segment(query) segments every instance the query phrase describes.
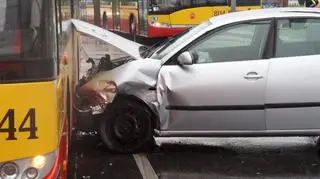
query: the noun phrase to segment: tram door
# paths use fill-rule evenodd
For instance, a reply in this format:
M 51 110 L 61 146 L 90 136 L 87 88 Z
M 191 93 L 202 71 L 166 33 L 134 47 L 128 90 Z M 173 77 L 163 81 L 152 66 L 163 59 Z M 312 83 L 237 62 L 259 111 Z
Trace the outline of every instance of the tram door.
M 120 0 L 112 0 L 112 8 L 113 24 L 113 29 L 116 30 L 120 30 Z
M 139 35 L 149 35 L 146 33 L 148 33 L 147 29 L 148 29 L 148 0 L 138 0 L 138 13 L 139 25 L 138 23 L 139 29 Z

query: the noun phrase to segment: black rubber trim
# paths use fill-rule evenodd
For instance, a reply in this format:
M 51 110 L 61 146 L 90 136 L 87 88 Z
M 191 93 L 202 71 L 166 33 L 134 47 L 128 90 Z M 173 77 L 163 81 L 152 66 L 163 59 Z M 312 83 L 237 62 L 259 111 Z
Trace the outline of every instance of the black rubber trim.
M 320 107 L 320 102 L 307 102 L 305 103 L 279 103 L 269 104 L 265 104 L 265 107 L 266 109 L 271 108 L 301 108 L 316 107 Z
M 320 132 L 320 130 L 318 129 L 305 129 L 303 130 L 240 130 L 234 131 L 236 130 L 230 131 L 163 131 L 155 130 L 155 136 L 158 137 L 282 137 L 303 136 L 319 136 Z
M 265 106 L 263 105 L 232 105 L 228 106 L 167 106 L 166 109 L 171 110 L 178 110 L 195 111 L 217 111 L 234 110 L 264 110 L 265 108 Z
M 16 80 L 4 81 L 5 82 L 0 81 L 0 85 L 3 84 L 13 84 L 28 83 L 36 83 L 45 82 L 49 82 L 57 80 L 57 76 L 53 76 L 55 77 L 42 78 L 34 79 Z
M 166 109 L 168 110 L 172 110 L 191 111 L 221 111 L 234 110 L 232 111 L 241 110 L 262 110 L 266 109 L 285 108 L 301 108 L 316 107 L 320 107 L 320 102 L 308 102 L 306 103 L 278 103 L 259 105 L 234 105 L 214 106 L 167 106 Z
M 9 68 L 2 68 L 2 74 L 0 74 L 0 84 L 24 83 L 39 82 L 54 81 L 57 77 L 57 63 L 56 59 L 50 58 L 28 58 L 24 59 L 24 58 L 20 59 L 17 57 L 19 59 L 14 59 L 10 60 L 0 61 L 0 66 L 3 65 L 12 65 L 18 68 L 18 70 Z M 4 58 L 6 57 L 0 57 L 2 58 L 0 59 Z

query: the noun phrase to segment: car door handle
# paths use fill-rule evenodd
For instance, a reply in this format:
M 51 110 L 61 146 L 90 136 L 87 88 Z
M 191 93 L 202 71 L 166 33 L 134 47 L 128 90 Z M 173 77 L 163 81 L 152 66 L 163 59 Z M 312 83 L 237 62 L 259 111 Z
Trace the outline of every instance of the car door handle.
M 254 79 L 252 80 L 257 80 L 262 78 L 264 77 L 255 72 L 250 72 L 248 73 L 243 77 L 248 80 Z

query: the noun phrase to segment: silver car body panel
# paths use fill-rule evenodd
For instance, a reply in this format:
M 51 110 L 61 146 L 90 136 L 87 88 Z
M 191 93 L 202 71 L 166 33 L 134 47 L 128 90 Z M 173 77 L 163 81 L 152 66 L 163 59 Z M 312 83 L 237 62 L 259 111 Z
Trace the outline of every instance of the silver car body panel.
M 184 69 L 178 66 L 164 67 L 160 70 L 159 84 L 159 89 L 168 93 L 166 98 L 162 101 L 158 99 L 160 106 L 159 110 L 162 135 L 189 135 L 194 136 L 198 135 L 203 136 L 207 134 L 210 136 L 231 135 L 233 131 L 239 135 L 247 135 L 247 132 L 251 131 L 252 135 L 267 135 L 270 133 L 282 135 L 286 133 L 293 134 L 300 134 L 299 130 L 305 129 L 305 133 L 315 134 L 320 132 L 320 122 L 318 118 L 320 112 L 320 108 L 316 107 L 304 108 L 283 108 L 281 109 L 269 108 L 258 109 L 260 104 L 294 103 L 305 102 L 313 103 L 320 102 L 320 97 L 314 98 L 320 90 L 319 89 L 320 70 L 316 70 L 318 66 L 316 63 L 310 64 L 311 59 L 303 62 L 283 62 L 272 59 L 271 62 L 272 66 L 281 65 L 276 68 L 271 68 L 271 76 L 268 76 L 268 89 L 264 89 L 266 81 L 259 87 L 252 88 L 252 85 L 245 88 L 240 85 L 240 81 L 234 80 L 229 83 L 228 79 L 232 74 L 227 68 L 212 68 L 200 71 L 203 75 L 202 78 L 194 79 L 190 76 L 186 75 L 188 70 L 192 72 L 192 67 L 187 67 Z M 279 8 L 273 9 L 247 11 L 220 16 L 210 19 L 212 25 L 204 29 L 179 45 L 162 59 L 162 64 L 166 63 L 169 59 L 188 44 L 194 41 L 206 32 L 229 24 L 251 20 L 287 17 L 315 17 L 319 18 L 320 14 L 306 12 L 311 11 L 320 12 L 319 10 L 311 10 L 304 8 Z M 241 105 L 253 105 L 254 110 L 223 111 L 215 110 L 178 110 L 170 111 L 166 109 L 166 105 L 183 103 L 188 106 L 222 105 L 239 105 L 231 101 L 232 99 L 241 101 Z M 269 69 L 268 64 L 270 60 L 266 60 L 264 68 L 261 68 L 263 76 L 267 74 Z M 234 64 L 237 68 L 233 68 L 232 72 L 238 77 L 241 70 L 241 66 Z M 287 64 L 288 74 L 283 74 L 284 65 Z M 297 73 L 296 69 L 302 70 L 302 73 Z M 314 87 L 307 90 L 306 85 Z M 305 13 L 296 13 L 292 11 L 301 11 Z M 305 67 L 300 67 L 301 63 L 305 63 Z M 318 60 L 319 56 L 313 56 L 313 58 Z M 247 64 L 248 71 L 252 65 Z M 295 60 L 289 56 L 288 60 Z M 297 81 L 292 79 L 297 76 Z M 243 64 L 245 68 L 245 62 L 238 63 Z M 204 64 L 209 68 L 210 64 Z M 216 79 L 212 76 L 220 76 Z M 313 68 L 306 67 L 313 65 Z M 312 73 L 307 69 L 312 69 Z M 283 129 L 283 133 L 278 132 Z M 259 130 L 261 132 L 252 132 Z M 172 74 L 180 74 L 177 76 Z M 202 86 L 206 83 L 206 87 Z M 236 96 L 244 98 L 236 98 Z M 259 98 L 257 94 L 261 95 Z
M 161 61 L 153 59 L 143 59 L 139 60 L 133 61 L 111 71 L 112 75 L 112 79 L 116 82 L 119 93 L 133 95 L 143 100 L 148 104 L 150 104 L 156 101 L 156 94 L 154 89 L 156 85 L 156 81 L 159 70 L 161 67 Z M 130 73 L 126 72 L 130 71 Z
M 309 129 L 320 129 L 320 68 L 320 55 L 311 55 L 309 56 L 275 58 L 271 60 L 268 78 L 268 82 L 266 100 L 266 104 L 274 104 L 273 108 L 266 109 L 266 113 L 267 129 L 280 130 Z M 279 108 L 286 105 L 290 105 L 290 108 Z
M 157 97 L 161 107 L 159 112 L 161 127 L 162 130 L 187 131 L 226 130 L 265 130 L 265 119 L 263 106 L 265 101 L 266 77 L 269 63 L 268 60 L 254 60 L 250 61 L 215 63 L 194 64 L 183 68 L 177 65 L 166 65 L 161 68 L 159 75 L 157 91 L 164 95 Z M 249 71 L 254 71 L 265 78 L 257 80 L 248 80 L 244 78 Z M 242 105 L 252 106 L 260 105 L 254 110 L 239 109 Z M 224 110 L 220 108 L 227 108 L 230 110 Z M 167 108 L 173 108 L 168 110 Z M 233 68 L 235 66 L 238 68 Z

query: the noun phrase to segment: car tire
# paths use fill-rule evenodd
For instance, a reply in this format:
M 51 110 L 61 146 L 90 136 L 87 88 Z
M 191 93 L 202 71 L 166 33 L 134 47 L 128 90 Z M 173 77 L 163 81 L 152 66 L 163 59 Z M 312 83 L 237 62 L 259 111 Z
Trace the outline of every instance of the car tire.
M 150 147 L 154 145 L 153 130 L 152 113 L 147 106 L 130 99 L 122 99 L 116 101 L 108 106 L 103 118 L 101 121 L 99 130 L 101 138 L 106 147 L 112 151 L 122 153 L 132 153 L 137 152 Z

